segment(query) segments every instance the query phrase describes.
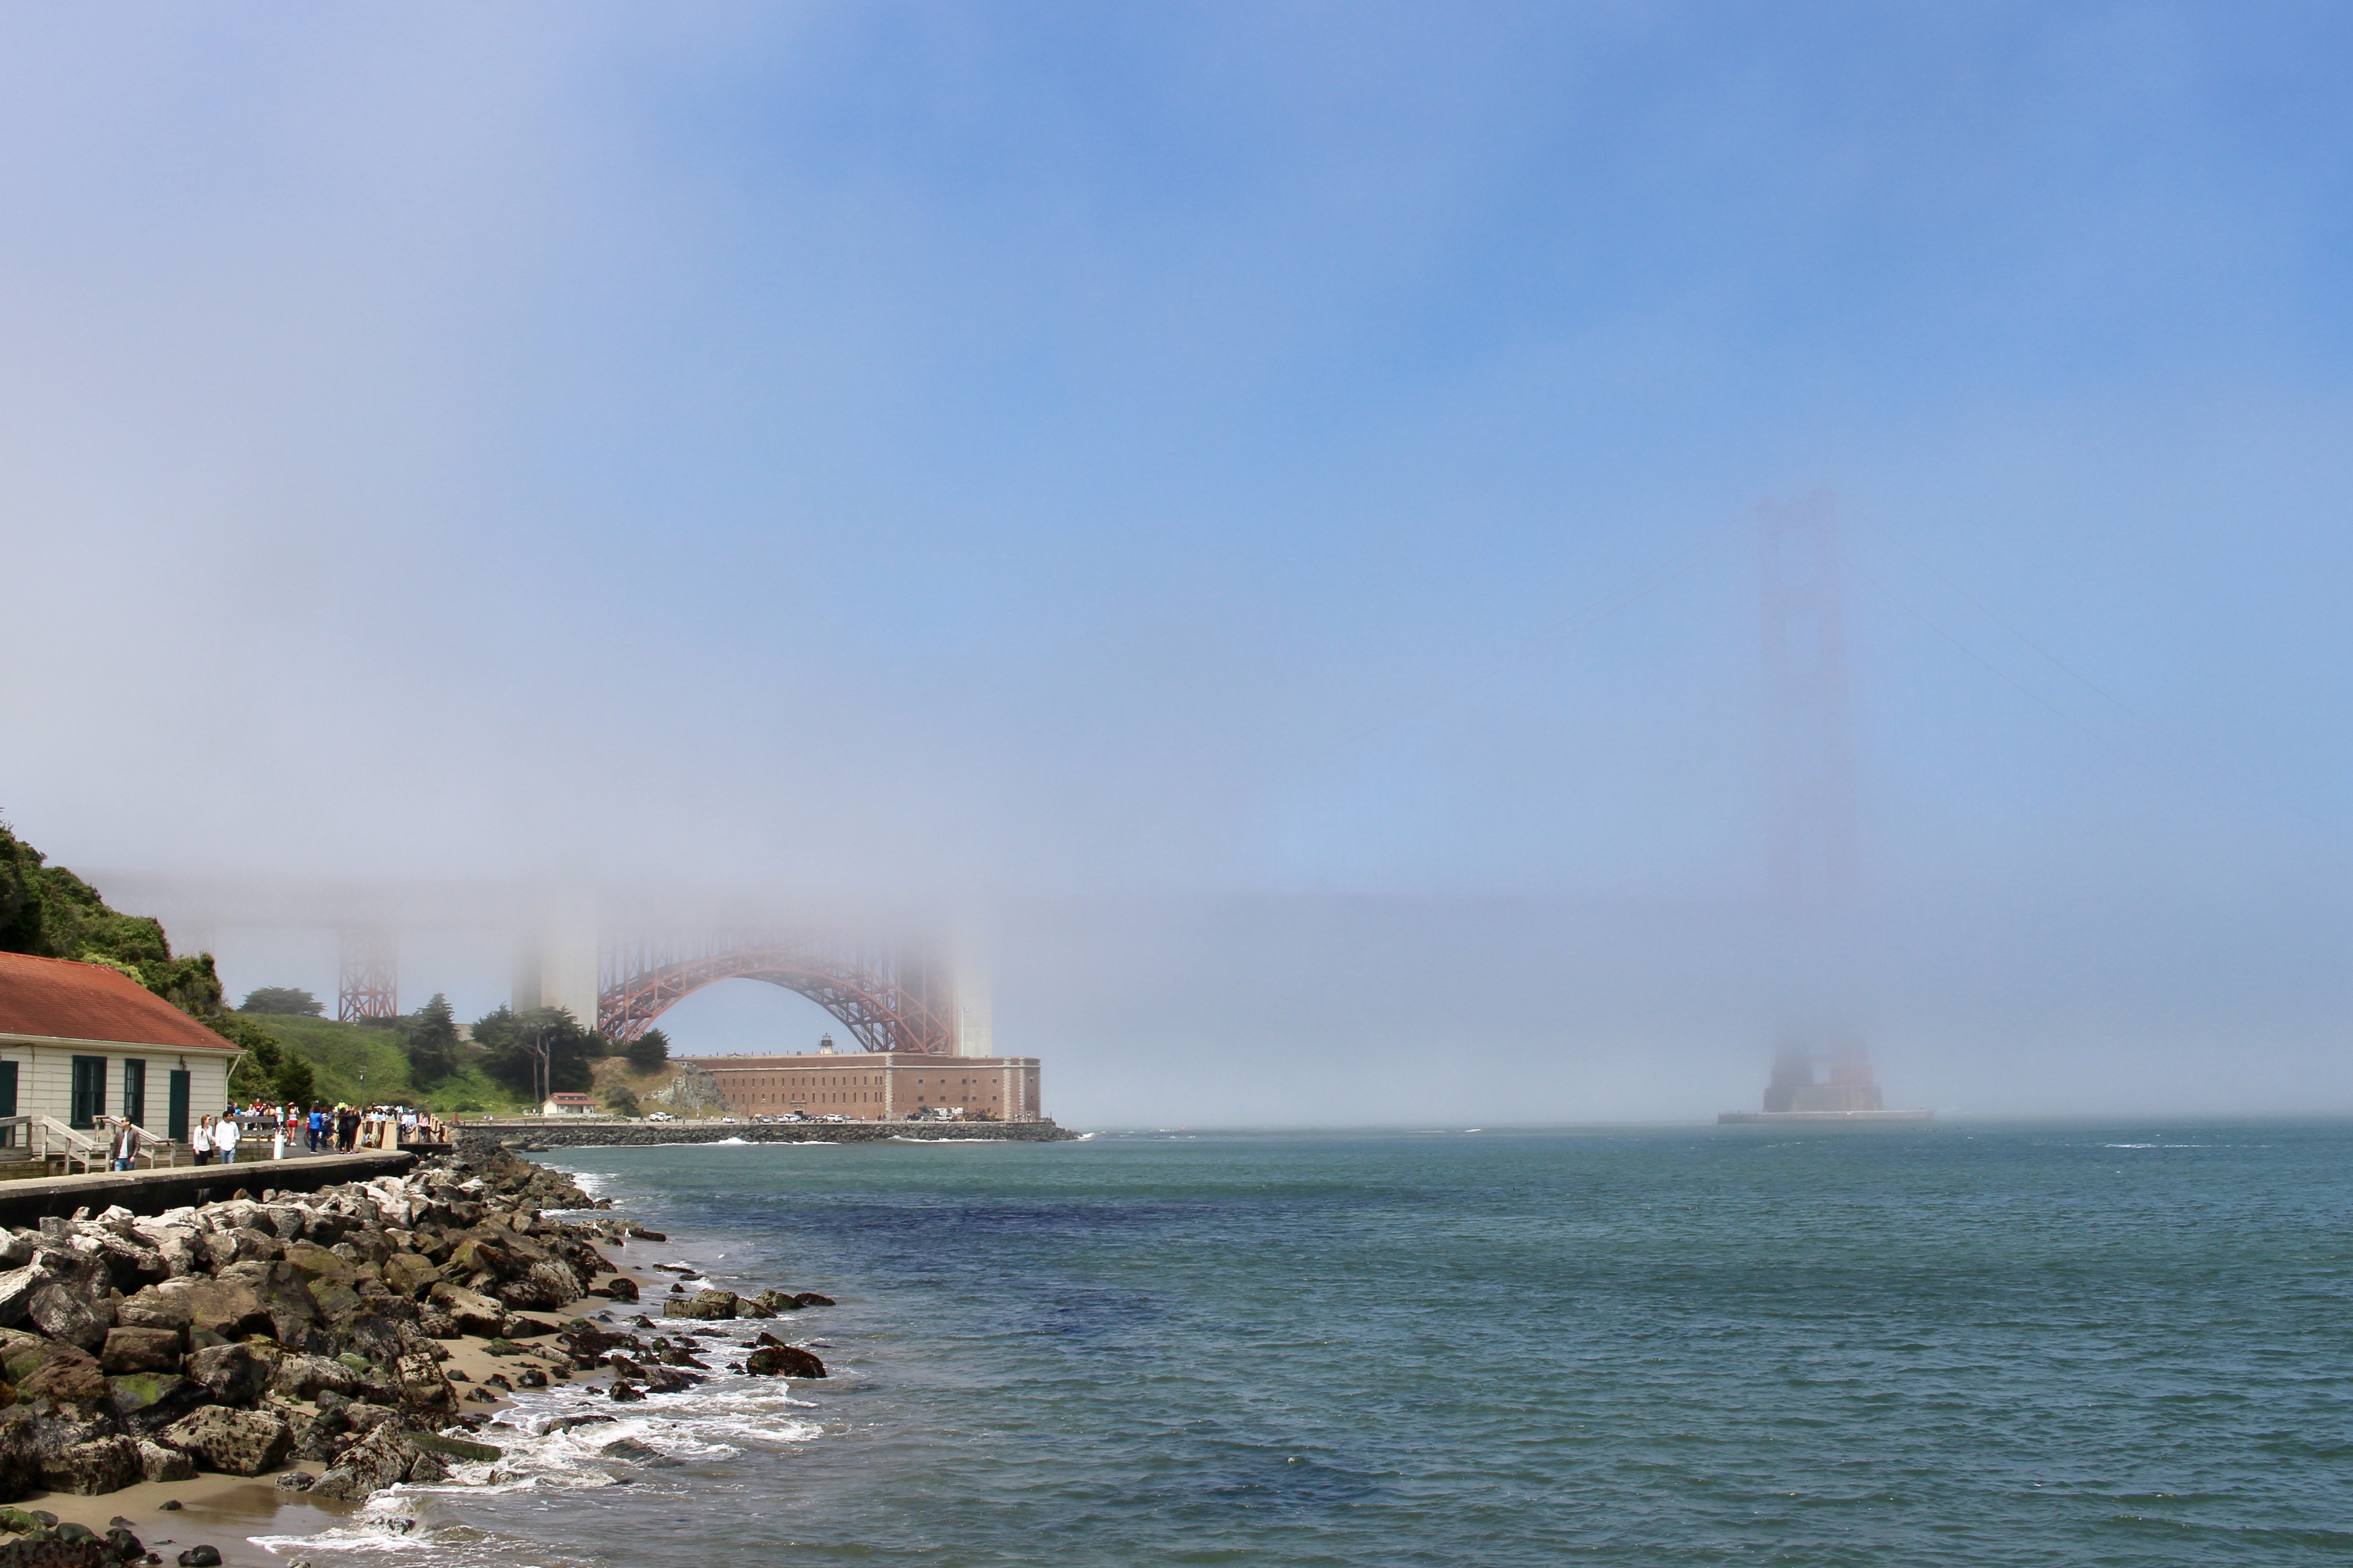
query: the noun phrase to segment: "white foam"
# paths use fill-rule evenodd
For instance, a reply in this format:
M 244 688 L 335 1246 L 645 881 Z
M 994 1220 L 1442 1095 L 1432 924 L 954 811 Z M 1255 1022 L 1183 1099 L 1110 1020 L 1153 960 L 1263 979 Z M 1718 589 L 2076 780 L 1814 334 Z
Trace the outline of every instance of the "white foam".
M 446 1511 L 467 1498 L 538 1492 L 556 1494 L 610 1487 L 638 1467 L 625 1456 L 605 1456 L 600 1450 L 627 1438 L 683 1465 L 721 1460 L 750 1448 L 802 1444 L 822 1436 L 820 1425 L 798 1413 L 817 1408 L 812 1402 L 793 1397 L 788 1380 L 716 1372 L 702 1384 L 677 1394 L 648 1394 L 642 1401 L 617 1405 L 578 1386 L 523 1392 L 480 1436 L 502 1451 L 496 1460 L 452 1461 L 447 1483 L 398 1486 L 373 1495 L 352 1520 L 311 1536 L 252 1536 L 251 1542 L 268 1551 L 400 1552 L 448 1546 L 438 1538 L 444 1527 L 464 1528 Z M 752 1342 L 730 1338 L 701 1342 L 709 1354 L 742 1353 Z M 606 1415 L 609 1419 L 579 1426 L 559 1426 L 566 1415 Z

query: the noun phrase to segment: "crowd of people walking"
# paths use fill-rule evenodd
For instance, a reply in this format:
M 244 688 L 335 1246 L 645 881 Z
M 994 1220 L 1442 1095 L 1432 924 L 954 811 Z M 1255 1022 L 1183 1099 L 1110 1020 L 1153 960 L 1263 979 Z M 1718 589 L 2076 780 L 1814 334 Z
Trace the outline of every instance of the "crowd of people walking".
M 400 1105 L 317 1104 L 306 1109 L 292 1103 L 256 1102 L 229 1108 L 219 1116 L 205 1116 L 188 1130 L 187 1142 L 195 1164 L 235 1164 L 241 1156 L 282 1159 L 290 1152 L 314 1154 L 373 1150 L 390 1151 L 415 1145 L 447 1143 L 451 1133 L 448 1124 L 432 1113 Z M 156 1154 L 153 1135 L 127 1118 L 100 1118 L 106 1156 L 114 1171 L 132 1171 L 141 1158 Z

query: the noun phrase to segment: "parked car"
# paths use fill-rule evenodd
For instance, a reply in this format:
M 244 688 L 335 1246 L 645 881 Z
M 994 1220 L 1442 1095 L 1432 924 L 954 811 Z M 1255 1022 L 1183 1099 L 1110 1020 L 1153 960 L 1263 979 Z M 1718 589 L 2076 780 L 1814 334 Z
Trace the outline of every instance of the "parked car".
M 655 1111 L 648 1114 L 645 1120 L 649 1122 L 669 1122 L 676 1120 L 671 1113 L 665 1111 Z

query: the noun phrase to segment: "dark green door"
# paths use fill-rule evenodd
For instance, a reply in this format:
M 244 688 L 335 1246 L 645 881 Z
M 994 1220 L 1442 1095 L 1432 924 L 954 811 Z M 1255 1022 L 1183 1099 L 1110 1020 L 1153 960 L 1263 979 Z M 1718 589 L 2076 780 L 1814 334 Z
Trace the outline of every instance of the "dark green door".
M 107 1070 L 107 1058 L 77 1056 L 71 1058 L 71 1089 L 69 1107 L 69 1126 L 77 1130 L 90 1130 L 103 1111 Z
M 187 1069 L 174 1069 L 167 1074 L 168 1118 L 165 1137 L 175 1142 L 185 1142 L 188 1134 L 191 1074 Z
M 12 1061 L 0 1062 L 0 1117 L 12 1117 L 16 1114 L 18 1063 Z M 15 1127 L 0 1128 L 0 1147 L 14 1147 L 16 1142 Z
M 122 1083 L 121 1118 L 143 1128 L 146 1121 L 144 1100 L 146 1063 L 143 1059 L 125 1059 Z

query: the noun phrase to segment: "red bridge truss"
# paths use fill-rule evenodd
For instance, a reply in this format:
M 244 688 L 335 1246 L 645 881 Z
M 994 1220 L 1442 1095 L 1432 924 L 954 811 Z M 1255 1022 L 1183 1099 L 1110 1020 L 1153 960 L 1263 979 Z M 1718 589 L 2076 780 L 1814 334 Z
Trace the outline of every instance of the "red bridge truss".
M 725 979 L 754 979 L 791 990 L 817 1003 L 843 1025 L 864 1050 L 952 1054 L 954 1009 L 946 972 L 920 955 L 892 946 L 829 937 L 779 937 L 774 933 L 737 931 L 635 938 L 607 945 L 601 957 L 597 1027 L 613 1039 L 635 1040 L 667 1009 L 693 992 Z

